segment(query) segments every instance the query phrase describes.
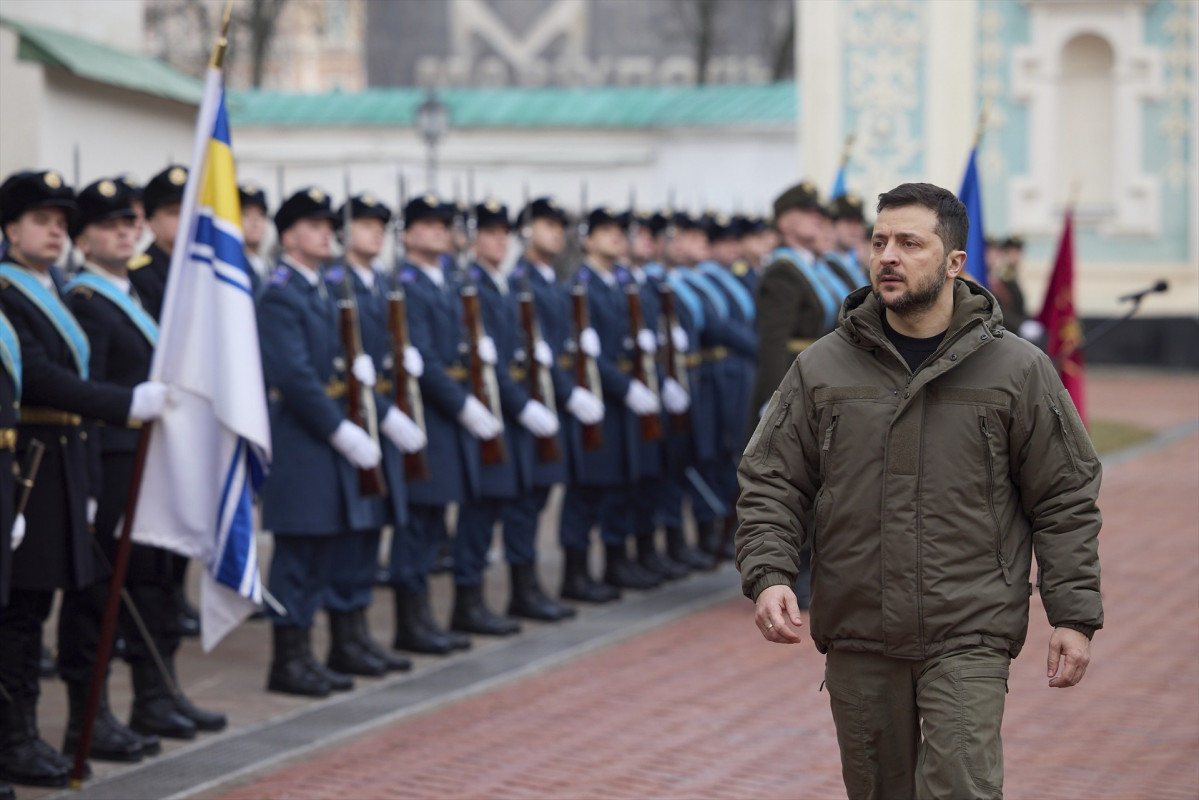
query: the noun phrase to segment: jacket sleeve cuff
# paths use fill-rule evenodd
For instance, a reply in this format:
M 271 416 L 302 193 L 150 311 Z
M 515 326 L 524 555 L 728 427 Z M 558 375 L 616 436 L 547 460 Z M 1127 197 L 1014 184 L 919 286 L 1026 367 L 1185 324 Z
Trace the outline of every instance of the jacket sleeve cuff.
M 1071 629 L 1081 633 L 1086 636 L 1089 640 L 1093 638 L 1094 633 L 1097 629 L 1096 627 L 1079 623 L 1067 622 L 1055 626 Z
M 771 586 L 780 585 L 791 586 L 794 582 L 794 577 L 785 574 L 781 572 L 768 572 L 761 576 L 750 586 L 749 597 L 756 602 L 759 595 L 767 588 Z

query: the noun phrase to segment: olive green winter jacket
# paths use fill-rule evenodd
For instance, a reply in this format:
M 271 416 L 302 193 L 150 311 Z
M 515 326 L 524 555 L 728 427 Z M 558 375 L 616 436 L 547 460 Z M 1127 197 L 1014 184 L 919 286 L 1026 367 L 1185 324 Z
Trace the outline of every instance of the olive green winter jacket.
M 883 332 L 880 305 L 867 286 L 845 299 L 838 328 L 797 356 L 747 446 L 738 472 L 741 488 L 736 554 L 745 593 L 753 600 L 768 586 L 794 582 L 802 541 L 812 546 L 811 635 L 821 653 L 831 648 L 880 653 L 898 658 L 925 659 L 965 646 L 984 645 L 1017 655 L 1027 633 L 1032 553 L 1038 554 L 1042 598 L 1050 623 L 1091 634 L 1102 625 L 1098 557 L 1100 462 L 1070 398 L 1047 357 L 1029 343 L 1003 330 L 997 302 L 985 290 L 958 278 L 953 318 L 938 350 L 913 374 Z

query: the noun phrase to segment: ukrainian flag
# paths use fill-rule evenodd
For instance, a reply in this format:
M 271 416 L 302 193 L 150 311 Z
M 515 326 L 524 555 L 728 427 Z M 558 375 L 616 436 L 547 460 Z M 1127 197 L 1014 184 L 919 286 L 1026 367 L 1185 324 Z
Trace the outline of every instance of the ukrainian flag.
M 171 387 L 166 411 L 152 431 L 133 529 L 136 541 L 169 549 L 206 563 L 201 599 L 202 642 L 206 652 L 257 608 L 263 599 L 252 518 L 252 495 L 261 481 L 270 453 L 270 434 L 249 268 L 245 258 L 239 201 L 221 71 L 210 68 L 200 109 L 190 172 L 183 199 L 179 235 L 172 256 L 160 323 L 160 337 L 150 377 Z

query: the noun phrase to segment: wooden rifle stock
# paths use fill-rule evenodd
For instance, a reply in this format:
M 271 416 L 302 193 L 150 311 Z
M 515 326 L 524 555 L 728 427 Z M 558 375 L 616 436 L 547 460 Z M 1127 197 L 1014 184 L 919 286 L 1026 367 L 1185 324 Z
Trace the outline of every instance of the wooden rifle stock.
M 640 345 L 638 335 L 644 326 L 639 285 L 634 281 L 625 286 L 628 308 L 629 325 L 632 342 L 632 377 L 640 382 L 656 395 L 660 396 L 655 362 L 652 354 L 643 350 Z M 639 416 L 641 441 L 650 442 L 661 440 L 663 436 L 660 414 L 653 413 Z
M 530 291 L 522 291 L 519 297 L 519 314 L 526 347 L 528 392 L 531 399 L 544 405 L 552 411 L 555 410 L 553 390 L 548 369 L 536 360 L 535 354 L 538 344 L 543 341 L 537 324 L 534 297 Z M 546 437 L 536 437 L 536 456 L 539 463 L 551 463 L 560 461 L 562 457 L 557 434 Z
M 394 384 L 394 401 L 397 408 L 416 423 L 423 432 L 427 432 L 424 416 L 423 401 L 417 377 L 409 374 L 404 365 L 403 355 L 410 342 L 406 317 L 406 298 L 402 289 L 397 288 L 388 294 L 388 324 L 393 354 L 395 379 Z M 426 447 L 416 452 L 403 454 L 405 478 L 409 481 L 429 480 L 431 476 Z
M 468 369 L 469 381 L 473 396 L 487 407 L 496 418 L 502 422 L 501 410 L 499 406 L 498 389 L 494 366 L 483 362 L 478 353 L 478 343 L 484 335 L 477 287 L 467 285 L 462 288 L 461 297 L 469 344 Z M 500 464 L 508 459 L 502 433 L 494 437 L 480 442 L 482 463 L 486 465 Z
M 586 290 L 584 286 L 576 285 L 571 289 L 572 309 L 576 347 L 574 370 L 575 384 L 591 392 L 598 398 L 603 398 L 598 375 L 598 369 L 593 358 L 584 352 L 581 345 L 581 336 L 583 331 L 590 327 Z M 582 425 L 582 442 L 583 450 L 590 451 L 598 450 L 604 447 L 602 424 Z
M 660 352 L 663 371 L 667 377 L 675 380 L 684 390 L 690 393 L 689 380 L 684 355 L 674 346 L 673 331 L 678 322 L 674 302 L 674 292 L 670 285 L 664 281 L 659 284 L 658 288 L 665 332 L 664 342 Z M 689 410 L 678 414 L 670 413 L 670 428 L 673 433 L 688 433 L 691 429 L 691 420 Z
M 352 297 L 338 300 L 339 322 L 339 334 L 343 348 L 346 366 L 347 418 L 354 424 L 371 433 L 377 424 L 377 419 L 371 419 L 375 414 L 373 388 L 362 385 L 353 372 L 353 363 L 357 356 L 363 353 L 356 305 Z M 380 466 L 369 469 L 358 469 L 359 493 L 365 497 L 385 496 L 387 492 L 386 485 Z M 350 270 L 348 265 L 343 269 Z

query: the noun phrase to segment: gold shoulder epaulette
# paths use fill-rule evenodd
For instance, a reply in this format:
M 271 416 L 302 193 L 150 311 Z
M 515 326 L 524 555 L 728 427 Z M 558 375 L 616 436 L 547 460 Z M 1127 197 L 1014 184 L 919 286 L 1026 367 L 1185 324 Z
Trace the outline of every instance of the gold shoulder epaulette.
M 732 270 L 733 274 L 738 277 L 743 277 L 749 272 L 749 266 L 747 262 L 743 260 L 739 260 L 734 263 Z
M 86 299 L 90 300 L 94 296 L 94 291 L 92 288 L 82 285 L 78 285 L 70 289 L 69 295 L 79 295 Z
M 143 253 L 130 259 L 127 265 L 128 270 L 137 270 L 151 263 L 153 258 L 147 253 Z

